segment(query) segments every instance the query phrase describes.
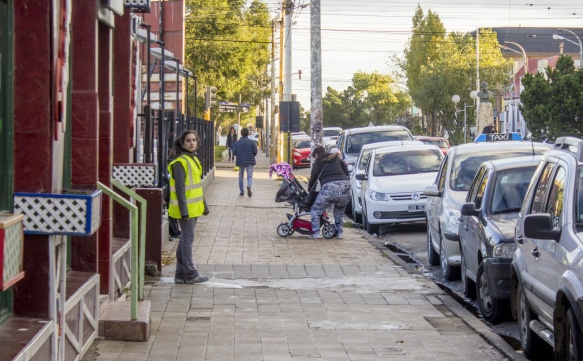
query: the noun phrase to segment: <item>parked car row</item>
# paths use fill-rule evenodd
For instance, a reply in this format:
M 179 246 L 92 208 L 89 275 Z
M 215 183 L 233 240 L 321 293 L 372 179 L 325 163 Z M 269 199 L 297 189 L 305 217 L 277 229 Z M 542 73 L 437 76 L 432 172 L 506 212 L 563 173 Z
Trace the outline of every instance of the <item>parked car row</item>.
M 557 360 L 583 360 L 583 140 L 569 137 L 558 138 L 554 145 L 516 140 L 513 134 L 491 135 L 472 144 L 464 144 L 446 149 L 424 137 L 413 138 L 405 127 L 369 128 L 343 130 L 336 144 L 350 165 L 353 219 L 371 233 L 377 233 L 379 225 L 404 222 L 423 221 L 427 222 L 427 248 L 429 264 L 441 267 L 447 280 L 461 279 L 463 292 L 466 297 L 477 298 L 479 309 L 485 319 L 494 323 L 513 317 L 518 320 L 522 349 L 528 357 L 536 356 L 545 345 L 552 346 Z

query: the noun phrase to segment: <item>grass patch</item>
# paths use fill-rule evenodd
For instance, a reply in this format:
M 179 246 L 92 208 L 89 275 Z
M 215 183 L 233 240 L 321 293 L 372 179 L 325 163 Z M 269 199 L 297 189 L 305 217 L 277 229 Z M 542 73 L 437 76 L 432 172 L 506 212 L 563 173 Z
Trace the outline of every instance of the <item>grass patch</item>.
M 222 161 L 222 153 L 228 148 L 225 146 L 215 146 L 214 150 L 215 156 L 215 162 L 220 161 Z

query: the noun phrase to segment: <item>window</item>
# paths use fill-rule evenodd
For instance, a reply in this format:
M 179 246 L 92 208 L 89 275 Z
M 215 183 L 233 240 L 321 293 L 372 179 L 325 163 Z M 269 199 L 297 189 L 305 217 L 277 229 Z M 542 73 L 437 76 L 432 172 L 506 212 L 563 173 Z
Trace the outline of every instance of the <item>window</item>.
M 442 153 L 437 150 L 431 149 L 418 150 L 400 151 L 381 154 L 376 154 L 374 161 L 373 176 L 386 176 L 410 174 L 415 174 L 433 172 L 437 172 L 441 164 L 442 157 Z
M 448 157 L 447 155 L 442 163 L 440 173 L 438 173 L 437 185 L 438 191 L 443 191 L 443 189 L 445 185 L 445 181 L 446 175 L 448 172 Z
M 547 163 L 544 167 L 536 186 L 534 195 L 530 210 L 530 213 L 542 213 L 545 211 L 545 207 L 547 192 L 553 171 L 555 168 L 555 163 Z
M 482 206 L 482 202 L 488 181 L 488 174 L 486 173 L 482 179 L 476 184 L 476 196 L 474 201 L 476 205 L 476 209 L 480 209 Z
M 492 214 L 501 213 L 518 212 L 521 208 L 526 195 L 527 190 L 535 170 L 536 170 L 536 166 L 531 166 L 529 167 L 522 167 L 503 171 L 498 173 L 494 185 L 490 213 Z
M 564 196 L 565 181 L 566 177 L 566 170 L 562 167 L 558 167 L 556 174 L 553 181 L 550 186 L 549 196 L 547 205 L 546 209 L 546 213 L 550 213 L 553 224 L 554 229 L 558 230 L 560 227 L 562 219 L 562 215 Z
M 471 187 L 466 198 L 466 202 L 475 202 L 480 183 L 485 174 L 487 174 L 487 168 L 482 166 L 479 170 Z

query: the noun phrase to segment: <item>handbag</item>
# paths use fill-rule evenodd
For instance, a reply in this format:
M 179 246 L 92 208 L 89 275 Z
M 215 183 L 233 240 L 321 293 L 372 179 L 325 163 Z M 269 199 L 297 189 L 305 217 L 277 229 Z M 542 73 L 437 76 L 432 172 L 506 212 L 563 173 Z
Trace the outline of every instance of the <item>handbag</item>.
M 328 164 L 326 163 L 318 176 L 317 180 L 312 189 L 309 189 L 308 194 L 306 198 L 306 205 L 307 207 L 311 207 L 316 200 L 319 194 L 319 191 L 315 190 L 316 187 L 321 175 Z

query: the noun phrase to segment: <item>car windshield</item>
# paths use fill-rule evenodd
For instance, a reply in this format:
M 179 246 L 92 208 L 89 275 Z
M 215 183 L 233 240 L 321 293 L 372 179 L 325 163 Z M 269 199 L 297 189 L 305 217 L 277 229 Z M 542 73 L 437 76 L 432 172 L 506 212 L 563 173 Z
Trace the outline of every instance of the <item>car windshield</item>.
M 340 132 L 341 131 L 337 130 L 324 129 L 323 132 L 323 136 L 326 137 L 335 137 L 339 136 Z
M 533 174 L 536 168 L 536 165 L 527 167 L 523 167 L 502 171 L 497 174 L 493 191 L 491 204 L 490 207 L 490 214 L 507 213 L 517 212 L 520 210 Z
M 481 164 L 486 161 L 532 155 L 533 151 L 532 149 L 525 149 L 511 152 L 498 152 L 487 154 L 480 153 L 480 155 L 474 153 L 458 155 L 453 162 L 452 173 L 450 179 L 450 188 L 455 191 L 468 191 L 475 175 Z M 541 154 L 548 149 L 535 149 L 535 154 Z
M 413 140 L 410 134 L 407 130 L 399 129 L 394 130 L 378 131 L 371 132 L 354 134 L 347 137 L 346 146 L 346 153 L 351 154 L 356 154 L 360 153 L 361 149 L 364 144 L 368 144 L 381 142 L 388 141 L 409 140 Z
M 425 144 L 434 145 L 439 147 L 441 148 L 445 148 L 449 146 L 447 142 L 443 139 L 419 139 Z
M 386 176 L 432 172 L 438 171 L 442 161 L 442 154 L 435 149 L 423 149 L 416 150 L 393 152 L 376 155 L 374 160 L 373 173 L 374 176 Z
M 310 148 L 310 140 L 308 139 L 306 140 L 299 140 L 294 143 L 294 147 L 298 149 L 306 148 Z

